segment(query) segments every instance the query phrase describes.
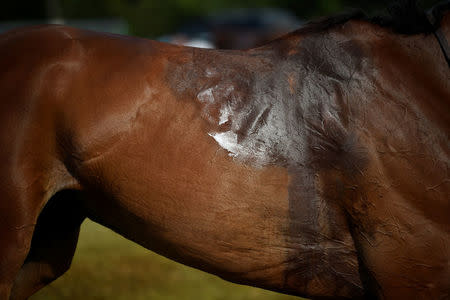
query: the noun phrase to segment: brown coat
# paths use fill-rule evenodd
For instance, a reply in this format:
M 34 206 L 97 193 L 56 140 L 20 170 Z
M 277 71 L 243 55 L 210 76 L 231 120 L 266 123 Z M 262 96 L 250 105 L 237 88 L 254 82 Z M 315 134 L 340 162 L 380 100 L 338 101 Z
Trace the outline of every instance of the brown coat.
M 450 279 L 449 125 L 450 73 L 434 35 L 401 36 L 365 21 L 350 21 L 322 31 L 302 30 L 256 49 L 245 51 L 226 51 L 186 48 L 135 38 L 89 32 L 58 26 L 43 26 L 17 30 L 0 36 L 0 209 L 0 299 L 23 299 L 63 273 L 70 264 L 83 218 L 89 218 L 162 255 L 233 281 L 291 294 L 313 297 L 416 299 L 437 299 L 449 297 Z M 443 28 L 450 41 L 450 14 L 443 19 Z

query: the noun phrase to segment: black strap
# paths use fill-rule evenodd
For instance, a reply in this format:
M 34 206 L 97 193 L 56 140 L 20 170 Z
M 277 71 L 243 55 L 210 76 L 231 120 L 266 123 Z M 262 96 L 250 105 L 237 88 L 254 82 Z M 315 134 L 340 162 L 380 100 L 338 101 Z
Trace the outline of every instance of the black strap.
M 447 1 L 439 3 L 426 12 L 427 18 L 434 30 L 433 32 L 438 42 L 449 67 L 450 67 L 450 47 L 448 42 L 440 26 L 440 24 L 442 17 L 443 11 L 450 7 L 450 1 Z

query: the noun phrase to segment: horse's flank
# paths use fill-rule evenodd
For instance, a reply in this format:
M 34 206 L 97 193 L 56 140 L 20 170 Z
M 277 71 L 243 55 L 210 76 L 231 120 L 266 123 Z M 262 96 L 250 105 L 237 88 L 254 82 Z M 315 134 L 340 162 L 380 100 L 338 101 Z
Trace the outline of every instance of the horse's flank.
M 448 141 L 450 85 L 448 68 L 433 35 L 399 35 L 363 21 L 350 21 L 321 32 L 294 34 L 256 49 L 245 51 L 220 51 L 179 47 L 151 41 L 89 32 L 58 26 L 45 26 L 15 31 L 0 37 L 1 148 L 0 156 L 5 163 L 0 175 L 4 197 L 0 205 L 5 226 L 0 230 L 12 250 L 0 249 L 1 256 L 9 258 L 0 261 L 0 299 L 7 299 L 13 281 L 12 298 L 23 299 L 44 284 L 43 276 L 29 275 L 34 265 L 48 258 L 30 240 L 39 214 L 53 195 L 69 190 L 74 193 L 69 202 L 76 213 L 68 228 L 75 233 L 66 257 L 50 261 L 45 279 L 60 275 L 59 266 L 71 260 L 81 219 L 88 217 L 158 253 L 233 281 L 306 297 L 327 297 L 446 298 L 449 294 L 449 145 Z M 441 26 L 450 40 L 450 15 L 445 15 Z

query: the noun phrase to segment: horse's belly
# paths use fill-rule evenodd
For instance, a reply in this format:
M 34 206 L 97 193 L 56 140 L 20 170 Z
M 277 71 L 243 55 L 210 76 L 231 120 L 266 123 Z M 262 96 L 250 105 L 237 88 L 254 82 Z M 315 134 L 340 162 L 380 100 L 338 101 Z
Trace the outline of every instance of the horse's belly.
M 162 112 L 160 102 L 152 102 L 138 109 L 130 125 L 118 134 L 101 135 L 103 143 L 91 143 L 99 140 L 92 129 L 78 136 L 79 143 L 87 146 L 78 167 L 78 178 L 88 189 L 94 191 L 86 202 L 90 217 L 144 246 L 163 255 L 191 266 L 216 274 L 229 280 L 296 294 L 303 294 L 325 290 L 334 296 L 336 288 L 343 291 L 338 294 L 346 295 L 361 290 L 355 250 L 350 235 L 346 232 L 336 241 L 324 235 L 314 240 L 320 228 L 308 230 L 311 224 L 304 225 L 293 213 L 293 209 L 303 209 L 303 215 L 311 214 L 307 221 L 316 216 L 300 205 L 293 206 L 291 202 L 302 203 L 299 199 L 292 199 L 292 176 L 285 167 L 270 165 L 258 166 L 233 159 L 209 134 L 196 106 L 182 105 L 168 100 Z M 342 261 L 338 264 L 330 265 L 337 256 Z M 325 281 L 317 277 L 329 271 Z M 313 266 L 305 271 L 305 264 Z
M 256 168 L 235 161 L 222 150 L 218 150 L 213 139 L 205 135 L 205 142 L 196 137 L 192 137 L 192 145 L 178 148 L 176 144 L 170 145 L 166 138 L 161 138 L 158 145 L 144 145 L 141 140 L 131 139 L 92 161 L 86 161 L 81 171 L 90 178 L 97 177 L 90 172 L 99 173 L 103 197 L 95 196 L 88 200 L 92 218 L 156 252 L 195 267 L 221 275 L 231 280 L 242 281 L 261 279 L 273 281 L 265 285 L 281 287 L 283 278 L 281 277 L 290 252 L 285 247 L 285 238 L 289 231 L 289 206 L 288 197 L 289 176 L 286 170 L 278 167 Z M 185 144 L 191 141 L 180 141 Z

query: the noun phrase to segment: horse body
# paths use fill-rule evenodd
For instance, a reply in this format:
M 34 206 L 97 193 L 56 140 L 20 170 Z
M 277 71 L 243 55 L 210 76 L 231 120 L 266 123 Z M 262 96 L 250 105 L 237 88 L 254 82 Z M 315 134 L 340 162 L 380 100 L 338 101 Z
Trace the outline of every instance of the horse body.
M 178 47 L 145 40 L 86 32 L 58 26 L 47 26 L 9 32 L 0 39 L 2 108 L 1 157 L 5 164 L 1 173 L 2 217 L 0 274 L 0 299 L 23 299 L 64 272 L 70 264 L 82 220 L 87 217 L 160 254 L 236 282 L 308 297 L 445 297 L 450 292 L 448 194 L 449 71 L 432 36 L 399 36 L 361 21 L 352 21 L 323 32 L 300 32 L 257 49 L 245 51 L 219 51 Z M 449 28 L 449 16 L 443 20 L 443 28 Z

